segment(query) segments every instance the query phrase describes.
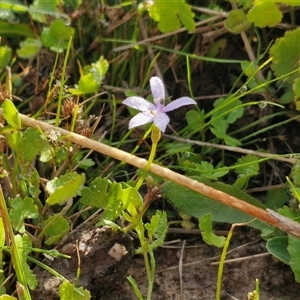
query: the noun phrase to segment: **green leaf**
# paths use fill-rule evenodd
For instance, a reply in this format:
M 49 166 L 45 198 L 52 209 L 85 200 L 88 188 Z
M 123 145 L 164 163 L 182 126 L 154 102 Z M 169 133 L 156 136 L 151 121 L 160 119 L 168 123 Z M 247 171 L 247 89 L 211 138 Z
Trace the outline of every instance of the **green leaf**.
M 88 159 L 85 159 L 81 161 L 80 160 L 79 167 L 86 170 L 87 169 L 95 165 L 95 162 L 90 158 L 86 158 Z
M 295 101 L 296 109 L 299 110 L 300 110 L 300 106 L 298 100 L 294 100 L 294 92 L 291 90 L 289 89 L 285 91 L 277 100 L 278 103 L 284 105 L 288 104 L 293 102 L 293 100 Z M 295 95 L 295 98 L 299 96 L 297 95 Z M 297 78 L 296 80 L 298 80 Z M 300 98 L 299 99 L 300 101 Z
M 264 203 L 267 207 L 273 210 L 277 210 L 277 209 L 282 207 L 284 204 L 285 203 L 289 201 L 290 197 L 288 193 L 285 188 L 273 188 L 269 190 L 268 190 Z
M 286 236 L 279 236 L 272 238 L 267 241 L 266 248 L 268 251 L 270 253 L 281 261 L 289 265 L 290 257 L 289 253 L 287 249 L 288 245 L 288 237 Z
M 267 27 L 273 27 L 279 23 L 282 19 L 282 15 L 283 16 L 281 12 L 278 8 L 277 4 L 273 1 L 255 0 L 253 3 L 254 7 L 249 10 L 247 17 L 249 22 L 253 22 L 255 26 L 262 28 Z
M 32 38 L 28 38 L 24 40 L 26 41 L 20 42 L 20 49 L 18 50 L 17 51 L 19 57 L 22 58 L 27 59 L 31 59 L 37 56 L 42 46 L 41 40 Z
M 1 295 L 0 298 L 0 300 L 19 300 L 16 298 L 11 296 L 4 294 L 6 295 Z
M 90 72 L 93 76 L 94 81 L 99 85 L 101 84 L 104 79 L 109 67 L 109 64 L 107 60 L 102 56 L 101 56 L 97 62 L 90 65 L 85 66 L 84 69 L 84 74 L 89 74 Z
M 7 141 L 12 150 L 16 151 L 14 152 L 18 152 L 22 151 L 22 142 L 23 136 L 22 132 L 18 131 L 19 132 L 14 132 L 11 134 L 7 136 Z
M 65 48 L 66 50 L 70 39 L 74 34 L 74 29 L 67 26 L 64 23 L 61 19 L 58 19 L 51 23 L 51 24 L 49 28 L 44 28 L 41 37 L 44 46 L 49 47 L 51 50 L 62 53 Z
M 299 69 L 300 51 L 300 43 L 298 42 L 300 39 L 300 28 L 292 31 L 286 31 L 284 37 L 277 39 L 274 44 L 270 49 L 270 54 L 273 58 L 271 67 L 277 77 L 284 75 L 294 70 Z M 296 72 L 284 78 L 290 83 L 293 83 L 295 79 L 299 78 L 299 72 Z
M 191 144 L 179 142 L 173 141 L 174 142 L 164 144 L 164 148 L 166 149 L 166 153 L 171 155 L 181 153 L 190 152 L 192 148 L 192 146 Z
M 292 181 L 293 179 L 293 184 L 296 186 L 300 186 L 300 164 L 298 160 L 295 165 L 292 167 L 291 176 Z
M 150 250 L 152 251 L 163 244 L 166 236 L 168 227 L 167 220 L 167 216 L 166 212 L 158 211 L 157 211 L 155 215 L 151 217 L 150 223 L 147 223 L 144 225 L 147 230 L 148 234 L 149 242 L 150 244 L 148 245 Z M 141 247 L 136 250 L 138 254 L 142 253 L 142 249 Z
M 246 16 L 243 10 L 239 9 L 235 10 L 231 10 L 228 15 L 227 18 L 224 23 L 225 27 L 232 33 L 235 34 L 239 34 L 243 31 L 248 29 L 251 25 L 251 22 L 248 21 Z
M 236 164 L 235 165 L 235 172 L 239 177 L 235 183 L 235 187 L 237 187 L 241 189 L 246 185 L 251 177 L 258 175 L 259 171 L 259 165 L 257 161 L 257 157 L 253 155 L 247 155 L 238 159 Z
M 235 223 L 243 223 L 254 219 L 253 217 L 245 213 L 196 192 L 172 182 L 167 182 L 163 187 L 163 191 L 168 199 L 180 210 L 198 219 L 209 213 L 212 215 L 212 221 L 218 222 Z M 244 192 L 233 187 L 219 182 L 212 182 L 205 178 L 201 177 L 191 177 L 194 179 L 207 185 L 231 195 L 232 195 L 246 202 L 262 208 L 264 208 L 264 205 Z M 249 226 L 260 229 L 265 228 L 272 228 L 259 220 L 256 220 L 248 225 Z
M 289 5 L 295 7 L 295 6 L 299 6 L 299 2 L 294 0 L 277 0 L 279 1 L 275 1 L 280 3 L 282 4 Z
M 34 38 L 35 36 L 35 34 L 29 25 L 21 24 L 13 24 L 9 22 L 1 21 L 0 19 L 0 35 L 5 37 L 6 36 L 10 36 L 10 37 L 15 35 L 22 36 L 30 37 Z M 1 1 L 0 4 L 1 6 Z
M 221 177 L 227 174 L 228 172 L 228 170 L 218 171 L 218 168 L 215 169 L 213 165 L 210 163 L 206 161 L 201 161 L 201 163 L 196 163 L 196 170 L 203 176 L 213 180 L 216 180 Z
M 98 208 L 105 208 L 109 200 L 109 194 L 111 191 L 111 183 L 108 179 L 104 178 L 97 177 L 91 182 L 90 187 L 83 187 L 81 190 L 81 197 L 80 201 L 83 205 L 90 206 Z
M 260 82 L 258 82 L 257 83 L 255 74 L 257 74 L 258 68 L 257 62 L 255 61 L 242 61 L 241 64 L 242 69 L 245 74 L 250 80 L 247 81 L 247 87 L 251 89 L 256 87 L 262 83 Z M 263 86 L 262 88 L 256 89 L 256 91 L 261 92 L 265 92 L 265 88 Z
M 9 63 L 11 59 L 12 55 L 12 49 L 10 47 L 6 46 L 1 46 L 0 49 L 0 70 L 4 69 Z M 1 35 L 1 30 L 0 33 Z
M 69 232 L 70 228 L 69 224 L 67 219 L 66 219 L 62 216 L 57 215 L 53 215 L 44 222 L 44 227 L 46 228 L 45 233 L 47 240 L 46 238 L 45 244 L 50 245 L 56 243 Z
M 149 13 L 150 17 L 158 23 L 158 27 L 160 31 L 164 33 L 176 30 L 180 28 L 181 24 L 186 27 L 187 31 L 191 31 L 195 30 L 195 23 L 193 19 L 194 15 L 191 11 L 191 9 L 188 4 L 185 3 L 184 0 L 177 0 L 172 2 L 163 0 L 156 0 L 153 5 L 150 6 Z
M 98 208 L 102 208 L 105 210 L 101 217 L 101 220 L 95 226 L 99 226 L 103 225 L 105 221 L 113 221 L 120 216 L 123 206 L 121 202 L 122 192 L 122 187 L 120 183 L 112 182 L 105 178 L 99 178 L 99 177 L 92 181 L 89 187 L 83 187 L 81 191 L 81 197 L 80 201 L 83 205 L 90 206 Z
M 85 176 L 82 172 L 80 175 L 74 172 L 72 173 L 68 173 L 52 180 L 47 183 L 46 188 L 50 195 L 48 199 L 47 198 L 47 203 L 50 205 L 55 205 L 53 204 L 61 203 L 69 199 L 74 197 L 77 193 L 78 194 L 85 180 Z
M 195 110 L 189 110 L 186 114 L 186 118 L 187 122 L 191 129 L 197 132 L 199 131 L 204 124 L 204 111 L 199 112 Z
M 17 247 L 17 250 L 19 254 L 20 262 L 22 266 L 22 270 L 23 274 L 26 279 L 28 285 L 31 290 L 34 290 L 38 284 L 37 280 L 35 275 L 26 262 L 29 251 L 29 248 L 33 247 L 30 239 L 25 233 L 22 237 L 19 235 L 15 235 L 14 239 Z
M 294 273 L 296 282 L 300 282 L 300 262 L 299 258 L 300 248 L 300 242 L 299 238 L 294 237 L 289 235 L 288 238 L 288 245 L 287 250 L 290 256 L 290 259 L 289 264 Z
M 94 79 L 94 78 L 93 74 L 89 73 L 80 77 L 77 89 L 70 88 L 69 91 L 72 94 L 77 95 L 93 93 L 97 92 L 99 85 Z
M 142 197 L 138 191 L 134 188 L 127 185 L 127 188 L 123 189 L 122 193 L 122 197 L 121 199 L 124 206 L 129 213 L 134 217 L 139 214 L 139 211 L 143 203 L 143 201 Z
M 238 140 L 229 136 L 226 132 L 229 126 L 227 121 L 223 118 L 216 118 L 213 122 L 213 126 L 215 126 L 210 128 L 210 129 L 215 136 L 220 139 L 224 140 L 227 145 L 235 147 L 241 145 L 241 142 Z
M 154 215 L 151 219 L 150 223 L 145 224 L 147 231 L 151 233 L 152 237 L 155 237 L 155 240 L 152 241 L 149 246 L 152 251 L 163 244 L 164 243 L 167 232 L 168 226 L 167 220 L 167 216 L 166 212 L 162 211 L 157 211 L 155 217 Z M 153 223 L 152 220 L 153 217 L 154 217 Z
M 47 23 L 47 15 L 45 14 L 49 13 L 47 12 L 52 13 L 58 10 L 57 9 L 58 1 L 56 0 L 51 1 L 35 0 L 31 6 L 30 7 L 30 14 L 33 20 L 37 21 L 41 23 Z
M 89 291 L 80 287 L 80 288 L 77 287 L 68 281 L 64 281 L 59 287 L 59 292 L 60 300 L 87 300 L 91 299 L 91 296 Z
M 11 201 L 11 208 L 9 212 L 10 219 L 12 224 L 13 228 L 21 233 L 25 233 L 24 219 L 29 218 L 34 219 L 39 217 L 38 210 L 37 206 L 34 203 L 33 199 L 26 196 L 23 200 L 20 196 L 17 196 L 16 198 Z
M 109 201 L 103 214 L 100 222 L 97 223 L 97 226 L 103 225 L 103 221 L 106 220 L 113 221 L 121 215 L 122 209 L 124 209 L 121 202 L 122 192 L 122 188 L 120 183 L 113 182 L 110 189 L 109 196 Z
M 47 144 L 47 143 L 43 138 L 38 130 L 33 128 L 29 128 L 24 132 L 22 142 L 22 147 L 23 157 L 28 161 L 32 161 L 36 156 Z
M 232 102 L 227 99 L 223 98 L 219 98 L 214 102 L 215 112 L 213 113 L 212 120 L 212 124 L 214 124 L 215 120 L 216 119 L 220 118 L 225 120 L 227 124 L 232 124 L 237 120 L 242 117 L 244 110 L 244 108 L 239 106 L 243 103 L 239 100 L 237 100 Z M 219 116 L 222 115 L 222 117 Z
M 200 218 L 199 223 L 199 228 L 201 232 L 204 242 L 209 245 L 213 245 L 220 248 L 223 247 L 225 242 L 226 238 L 222 236 L 217 236 L 217 235 L 213 233 L 212 222 L 211 218 L 212 220 L 211 214 L 207 214 Z
M 291 219 L 294 219 L 298 217 L 298 215 L 295 210 L 290 207 L 289 207 L 285 205 L 283 207 L 278 209 L 277 212 L 282 215 Z
M 2 295 L 6 293 L 5 281 L 6 279 L 3 271 L 2 270 L 4 269 L 3 250 L 2 251 L 4 244 L 5 246 L 5 231 L 3 221 L 3 220 L 0 216 L 0 271 L 0 286 L 1 284 L 0 290 L 0 294 Z M 0 299 L 1 300 L 1 296 Z
M 300 78 L 296 78 L 292 86 L 292 90 L 294 94 L 294 102 L 297 110 L 299 111 L 300 109 Z
M 21 130 L 21 119 L 19 115 L 19 113 L 12 101 L 8 99 L 5 99 L 3 106 L 3 111 L 4 117 L 8 123 L 10 125 L 15 129 L 19 130 L 20 128 Z
M 138 300 L 144 300 L 144 298 L 141 293 L 137 284 L 133 277 L 131 275 L 127 277 L 127 279 L 130 283 L 135 294 Z

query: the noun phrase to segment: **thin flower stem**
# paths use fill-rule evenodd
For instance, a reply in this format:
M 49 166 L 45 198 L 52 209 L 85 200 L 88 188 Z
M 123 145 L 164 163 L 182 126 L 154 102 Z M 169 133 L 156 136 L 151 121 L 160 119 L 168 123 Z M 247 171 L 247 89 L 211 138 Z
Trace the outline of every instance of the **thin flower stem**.
M 158 143 L 161 133 L 160 135 L 160 130 L 154 125 L 152 125 L 151 130 L 152 128 L 152 133 L 151 137 L 152 141 L 152 145 L 151 150 L 147 164 L 144 170 L 142 175 L 139 179 L 135 187 L 136 190 L 140 190 L 139 189 L 144 181 L 147 174 L 154 159 Z

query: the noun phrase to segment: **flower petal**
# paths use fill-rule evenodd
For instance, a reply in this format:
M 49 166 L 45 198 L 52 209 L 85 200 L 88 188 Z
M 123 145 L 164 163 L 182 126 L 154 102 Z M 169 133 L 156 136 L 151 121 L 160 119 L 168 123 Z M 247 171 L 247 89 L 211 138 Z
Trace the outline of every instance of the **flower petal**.
M 197 104 L 194 100 L 188 97 L 182 97 L 178 99 L 171 102 L 164 107 L 164 112 L 168 112 L 178 108 L 182 106 L 188 105 Z
M 129 129 L 142 125 L 153 122 L 154 118 L 151 116 L 147 114 L 141 113 L 139 113 L 131 119 L 129 123 Z
M 165 99 L 165 92 L 163 84 L 160 78 L 156 76 L 150 78 L 150 84 L 151 90 L 154 100 L 163 99 L 163 102 Z
M 169 117 L 164 113 L 163 113 L 159 114 L 159 115 L 155 117 L 153 122 L 161 131 L 162 132 L 164 133 L 168 124 L 170 121 Z
M 133 96 L 125 99 L 122 103 L 128 106 L 141 111 L 156 110 L 156 106 L 152 103 L 141 97 Z

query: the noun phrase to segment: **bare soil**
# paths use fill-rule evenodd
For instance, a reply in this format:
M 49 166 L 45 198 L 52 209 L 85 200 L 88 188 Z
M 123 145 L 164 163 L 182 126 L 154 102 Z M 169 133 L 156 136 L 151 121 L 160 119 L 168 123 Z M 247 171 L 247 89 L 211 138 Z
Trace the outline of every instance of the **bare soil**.
M 71 233 L 58 250 L 70 255 L 70 260 L 56 258 L 53 262 L 45 259 L 45 263 L 71 281 L 75 282 L 78 265 L 82 266 L 79 284 L 91 291 L 92 299 L 103 300 L 130 300 L 137 299 L 125 276 L 131 275 L 136 281 L 145 297 L 147 293 L 147 278 L 145 273 L 144 262 L 141 256 L 133 255 L 133 245 L 134 241 L 130 236 L 113 232 L 105 227 L 86 231 L 78 231 Z M 215 299 L 218 267 L 221 250 L 206 244 L 196 235 L 169 234 L 167 243 L 155 252 L 157 266 L 155 284 L 152 299 L 165 300 Z M 275 300 L 281 300 L 298 299 L 300 291 L 300 284 L 295 282 L 293 274 L 290 268 L 268 254 L 265 248 L 265 242 L 259 238 L 259 232 L 246 228 L 237 229 L 232 239 L 223 274 L 221 300 L 239 299 L 237 300 L 247 299 L 247 294 L 255 289 L 255 279 L 259 279 L 260 287 L 260 299 Z M 61 282 L 47 271 L 35 268 L 39 279 L 39 286 L 33 295 L 33 300 L 52 300 L 59 299 L 57 289 Z M 107 253 L 115 243 L 124 245 L 126 250 L 119 262 Z M 80 256 L 80 264 L 78 261 L 78 252 Z M 78 250 L 76 252 L 76 242 Z

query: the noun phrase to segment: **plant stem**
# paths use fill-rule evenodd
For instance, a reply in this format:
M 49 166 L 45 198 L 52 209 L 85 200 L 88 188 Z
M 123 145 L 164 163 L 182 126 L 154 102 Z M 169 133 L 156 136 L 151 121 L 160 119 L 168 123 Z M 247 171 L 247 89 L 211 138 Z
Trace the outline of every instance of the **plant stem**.
M 6 245 L 12 247 L 10 251 L 14 269 L 15 269 L 16 274 L 18 282 L 22 285 L 23 290 L 22 292 L 24 296 L 19 295 L 19 300 L 30 300 L 31 298 L 30 293 L 28 287 L 27 277 L 25 276 L 25 272 L 23 268 L 24 258 L 21 258 L 19 249 L 17 248 L 17 244 L 15 238 L 12 226 L 10 221 L 8 212 L 1 185 L 0 186 L 0 211 L 4 226 Z
M 152 145 L 151 150 L 147 164 L 142 175 L 139 179 L 135 187 L 136 190 L 139 190 L 140 187 L 144 181 L 147 174 L 154 159 L 159 139 L 160 139 L 161 134 L 159 129 L 154 125 L 152 125 L 152 133 L 151 137 L 152 141 Z

